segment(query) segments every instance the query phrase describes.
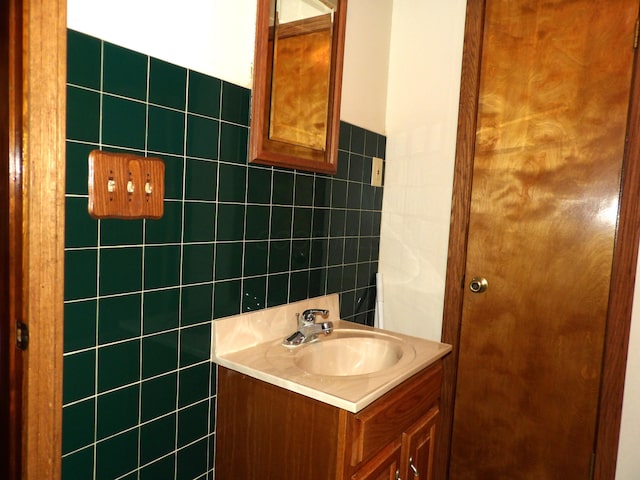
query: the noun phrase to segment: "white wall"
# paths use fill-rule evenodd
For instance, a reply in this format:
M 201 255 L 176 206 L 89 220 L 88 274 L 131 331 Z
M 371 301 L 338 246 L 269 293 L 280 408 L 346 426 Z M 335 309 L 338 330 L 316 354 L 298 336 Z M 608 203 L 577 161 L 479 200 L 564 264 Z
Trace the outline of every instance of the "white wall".
M 345 45 L 343 83 L 342 90 L 341 119 L 350 123 L 382 134 L 386 134 L 387 81 L 389 69 L 389 56 L 392 10 L 392 0 L 349 0 L 347 15 L 347 24 Z
M 68 0 L 68 27 L 130 49 L 246 87 L 251 88 L 255 33 L 256 0 Z M 346 121 L 381 134 L 385 134 L 385 122 L 389 40 L 392 0 L 350 0 L 348 12 L 341 117 Z
M 124 47 L 246 87 L 251 87 L 257 0 L 67 0 L 68 27 Z
M 456 135 L 462 50 L 466 0 L 428 0 L 417 2 L 410 0 L 394 0 L 393 7 L 389 83 L 387 98 L 387 149 L 381 237 L 380 270 L 383 274 L 385 327 L 430 339 L 440 339 L 441 332 Z
M 640 478 L 640 457 L 638 453 L 640 446 L 640 292 L 640 288 L 636 288 L 634 298 L 627 368 L 619 448 L 616 476 L 617 480 L 631 480 Z M 640 263 L 636 272 L 636 285 L 640 287 Z

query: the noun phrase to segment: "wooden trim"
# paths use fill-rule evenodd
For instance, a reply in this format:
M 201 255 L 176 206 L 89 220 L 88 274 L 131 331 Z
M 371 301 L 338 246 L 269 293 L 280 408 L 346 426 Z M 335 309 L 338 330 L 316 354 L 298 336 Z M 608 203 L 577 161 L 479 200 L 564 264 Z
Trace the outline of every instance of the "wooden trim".
M 280 24 L 278 24 L 278 39 L 292 37 L 329 30 L 333 27 L 331 14 L 325 14 L 314 17 L 308 18 Z M 274 27 L 269 27 L 269 38 L 274 39 Z
M 436 454 L 434 480 L 448 480 L 448 466 L 451 446 L 455 392 L 458 362 L 458 350 L 463 297 L 463 289 L 467 244 L 467 236 L 473 167 L 480 78 L 480 62 L 482 47 L 485 6 L 484 0 L 468 0 L 467 4 L 462 67 L 456 155 L 455 160 L 452 205 L 443 315 L 442 341 L 453 345 L 453 350 L 443 361 L 443 381 L 441 401 L 441 415 L 439 439 L 436 443 Z
M 596 457 L 594 475 L 594 480 L 606 480 L 615 478 L 627 359 L 637 263 L 640 237 L 640 212 L 637 207 L 640 202 L 640 134 L 640 85 L 640 59 L 637 48 L 634 61 L 627 131 L 627 146 L 623 163 L 619 212 L 612 267 L 611 281 L 604 350 L 595 451 Z
M 11 453 L 14 446 L 15 432 L 10 428 L 11 420 L 13 416 L 11 410 L 12 402 L 10 356 L 11 343 L 10 336 L 10 279 L 9 228 L 10 222 L 9 197 L 8 191 L 9 179 L 9 120 L 11 113 L 9 88 L 10 66 L 10 49 L 9 45 L 11 37 L 9 33 L 10 17 L 10 2 L 2 2 L 0 6 L 0 76 L 0 132 L 0 213 L 0 280 L 0 444 L 8 446 L 0 451 L 0 476 L 4 478 L 13 479 L 18 477 L 12 470 L 10 463 L 16 456 Z
M 453 345 L 453 351 L 444 361 L 441 434 L 437 453 L 435 478 L 441 480 L 448 479 L 448 460 L 450 455 L 461 316 L 468 227 L 475 140 L 485 4 L 485 0 L 468 0 L 464 45 L 452 209 L 443 319 L 442 341 Z M 618 227 L 614 252 L 601 385 L 599 415 L 595 443 L 595 480 L 610 480 L 615 478 L 629 335 L 640 234 L 640 213 L 637 208 L 640 198 L 640 135 L 630 135 L 623 164 L 623 173 Z M 640 132 L 640 61 L 636 52 L 628 128 L 628 132 Z
M 22 478 L 30 480 L 58 479 L 61 475 L 62 370 L 63 362 L 63 304 L 65 156 L 66 92 L 66 0 L 23 0 L 23 119 L 22 151 L 23 195 L 22 236 L 23 250 L 22 263 L 23 277 L 22 294 L 24 299 L 22 316 L 30 331 L 30 344 L 25 353 L 22 456 L 25 460 Z
M 22 166 L 23 66 L 22 50 L 23 32 L 22 16 L 23 6 L 22 0 L 11 0 L 6 7 L 8 11 L 7 48 L 7 77 L 8 82 L 7 99 L 7 124 L 2 126 L 2 135 L 6 135 L 8 160 L 7 204 L 2 204 L 2 212 L 9 212 L 6 216 L 8 265 L 8 284 L 7 315 L 5 319 L 8 336 L 3 341 L 2 348 L 6 348 L 6 356 L 2 359 L 7 361 L 9 402 L 7 406 L 9 417 L 6 425 L 7 431 L 6 465 L 3 473 L 10 479 L 21 479 L 23 473 L 22 456 L 22 420 L 24 354 L 16 346 L 16 321 L 22 320 L 21 313 L 23 308 L 22 275 L 22 195 L 23 187 Z

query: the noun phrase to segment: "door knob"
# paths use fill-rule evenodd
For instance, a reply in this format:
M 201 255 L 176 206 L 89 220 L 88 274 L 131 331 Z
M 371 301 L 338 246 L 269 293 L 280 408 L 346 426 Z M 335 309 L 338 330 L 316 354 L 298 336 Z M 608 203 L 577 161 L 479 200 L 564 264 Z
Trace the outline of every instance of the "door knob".
M 483 277 L 473 277 L 470 282 L 469 289 L 474 293 L 482 293 L 486 291 L 488 287 L 488 281 Z

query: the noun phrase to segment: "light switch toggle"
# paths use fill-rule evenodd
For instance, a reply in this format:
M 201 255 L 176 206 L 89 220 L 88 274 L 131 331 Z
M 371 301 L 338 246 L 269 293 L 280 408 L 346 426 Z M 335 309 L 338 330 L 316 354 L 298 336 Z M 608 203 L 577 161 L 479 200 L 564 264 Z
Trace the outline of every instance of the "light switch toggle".
M 133 194 L 135 190 L 134 184 L 132 180 L 129 180 L 127 183 L 127 191 L 129 194 Z
M 107 190 L 109 193 L 113 193 L 115 191 L 116 187 L 116 183 L 114 179 L 112 178 L 110 178 L 107 183 Z
M 145 192 L 147 195 L 151 195 L 153 193 L 153 189 L 151 184 L 148 180 L 145 184 Z

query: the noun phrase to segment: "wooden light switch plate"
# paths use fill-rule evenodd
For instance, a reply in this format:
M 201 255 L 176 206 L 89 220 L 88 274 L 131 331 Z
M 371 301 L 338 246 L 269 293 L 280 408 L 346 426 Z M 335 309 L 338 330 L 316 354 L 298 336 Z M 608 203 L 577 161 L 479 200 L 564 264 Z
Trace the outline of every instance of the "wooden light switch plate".
M 164 184 L 165 165 L 161 159 L 144 157 L 131 154 L 106 152 L 94 149 L 89 156 L 89 177 L 88 188 L 89 198 L 88 209 L 91 216 L 95 218 L 141 219 L 142 218 L 157 219 L 163 216 Z

